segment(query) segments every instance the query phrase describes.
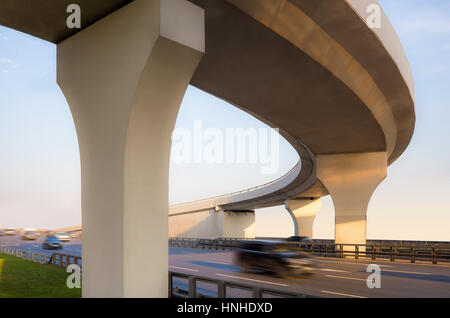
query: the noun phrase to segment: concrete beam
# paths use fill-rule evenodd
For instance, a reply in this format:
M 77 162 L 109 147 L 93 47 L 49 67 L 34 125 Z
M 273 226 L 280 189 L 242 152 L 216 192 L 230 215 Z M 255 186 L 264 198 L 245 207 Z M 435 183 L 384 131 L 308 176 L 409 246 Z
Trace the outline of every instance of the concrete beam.
M 255 212 L 238 212 L 218 211 L 214 209 L 209 210 L 169 215 L 169 237 L 214 239 L 219 238 L 255 238 Z
M 191 213 L 184 213 L 172 215 L 169 215 L 169 237 L 190 238 L 199 238 L 212 239 L 220 237 L 222 228 L 218 212 L 213 209 L 208 209 L 210 210 L 198 211 Z
M 204 41 L 204 10 L 185 0 L 136 0 L 62 42 L 57 46 L 58 83 L 66 97 L 74 119 L 80 148 L 82 177 L 83 275 L 83 297 L 167 297 L 168 245 L 168 182 L 171 135 L 182 99 L 191 78 L 203 55 Z
M 285 200 L 285 207 L 291 216 L 294 224 L 294 236 L 305 236 L 313 239 L 313 226 L 315 218 L 317 214 L 320 210 L 322 206 L 322 203 L 320 199 L 295 199 L 291 200 Z
M 317 155 L 317 176 L 327 189 L 331 195 L 333 201 L 335 212 L 335 239 L 336 243 L 359 244 L 366 244 L 366 216 L 369 201 L 373 193 L 381 181 L 386 177 L 387 169 L 387 156 L 386 152 L 374 152 L 372 153 L 338 154 L 326 155 Z

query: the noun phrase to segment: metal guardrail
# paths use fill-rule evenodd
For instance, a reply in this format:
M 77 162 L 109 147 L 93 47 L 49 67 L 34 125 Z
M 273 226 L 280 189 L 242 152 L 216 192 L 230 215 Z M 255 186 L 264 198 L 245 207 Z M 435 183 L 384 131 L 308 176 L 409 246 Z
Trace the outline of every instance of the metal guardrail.
M 390 240 L 372 239 L 368 239 L 367 242 L 373 244 L 380 244 L 401 245 L 431 245 L 448 246 L 450 249 L 450 242 L 448 241 L 424 241 L 404 240 Z
M 20 258 L 29 260 L 43 264 L 47 264 L 51 257 L 44 254 L 28 251 L 13 248 L 2 246 L 0 248 L 0 253 L 1 253 L 14 256 Z
M 300 243 L 289 243 L 296 245 L 299 250 L 304 251 L 308 251 L 313 254 L 328 257 L 336 257 L 340 258 L 351 257 L 355 259 L 362 257 L 368 258 L 372 260 L 381 259 L 388 259 L 392 262 L 399 260 L 408 260 L 412 263 L 419 261 L 428 261 L 435 265 L 439 262 L 450 262 L 450 248 L 442 248 L 438 246 L 418 245 L 402 245 L 372 244 L 352 244 L 318 243 L 304 243 Z
M 0 253 L 14 256 L 23 259 L 29 260 L 43 264 L 50 264 L 63 267 L 67 267 L 70 264 L 78 264 L 81 268 L 81 256 L 76 256 L 67 254 L 59 253 L 54 253 L 50 256 L 40 253 L 18 249 L 13 248 L 9 247 L 1 246 L 0 249 Z
M 190 238 L 169 238 L 169 247 L 194 248 L 200 248 L 214 250 L 229 250 L 235 247 L 234 245 L 243 240 L 252 240 L 254 239 L 241 238 L 243 239 L 233 238 L 206 239 Z
M 200 239 L 190 238 L 169 238 L 169 247 L 173 247 L 190 248 L 197 248 L 202 246 L 198 246 L 199 240 Z
M 315 255 L 329 257 L 335 257 L 339 258 L 352 257 L 356 259 L 363 257 L 369 258 L 373 260 L 380 259 L 388 259 L 393 262 L 397 260 L 410 260 L 411 264 L 417 261 L 429 261 L 433 264 L 440 262 L 450 262 L 450 246 L 437 244 L 433 245 L 417 244 L 411 244 L 405 245 L 378 243 L 360 244 L 343 244 L 315 242 L 288 242 L 284 242 L 296 247 L 300 251 L 310 252 Z M 195 239 L 172 238 L 168 240 L 170 247 L 200 248 L 204 249 L 222 251 L 228 251 L 233 250 L 241 239 L 229 239 L 225 238 L 211 239 Z
M 55 265 L 57 266 L 66 267 L 71 264 L 75 264 L 81 267 L 82 266 L 81 261 L 82 261 L 82 257 L 80 256 L 76 256 L 67 254 L 59 253 L 53 253 L 49 261 L 49 264 Z
M 227 298 L 227 292 L 228 288 L 237 289 L 251 292 L 251 298 L 264 298 L 264 296 L 280 297 L 285 298 L 316 298 L 310 295 L 262 287 L 232 282 L 193 275 L 173 272 L 169 272 L 169 297 L 180 298 Z M 203 294 L 197 290 L 197 285 L 200 282 L 216 285 L 216 292 L 215 296 Z M 174 278 L 179 278 L 187 281 L 188 289 L 182 289 L 178 287 L 174 287 Z

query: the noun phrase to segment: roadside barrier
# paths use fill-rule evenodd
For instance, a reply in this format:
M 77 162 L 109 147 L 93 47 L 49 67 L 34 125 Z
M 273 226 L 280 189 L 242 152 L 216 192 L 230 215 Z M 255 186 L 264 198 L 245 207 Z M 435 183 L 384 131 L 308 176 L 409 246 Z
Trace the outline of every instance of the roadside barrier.
M 170 271 L 169 274 L 169 297 L 180 298 L 227 298 L 229 289 L 240 290 L 245 291 L 249 294 L 248 298 L 280 297 L 285 298 L 315 298 L 315 296 L 300 293 L 285 291 L 277 289 L 261 287 L 221 280 L 218 280 L 210 278 L 187 274 L 178 273 Z M 202 292 L 197 288 L 199 283 L 205 283 L 211 285 L 211 284 L 216 286 L 214 294 Z M 176 278 L 184 280 L 186 288 L 181 288 L 178 286 L 174 286 L 174 278 Z
M 51 257 L 43 254 L 34 252 L 17 249 L 8 247 L 1 246 L 0 249 L 0 253 L 15 256 L 19 258 L 30 260 L 34 262 L 37 262 L 43 264 L 48 263 Z
M 434 264 L 445 262 L 450 262 L 450 246 L 446 244 L 407 244 L 379 243 L 375 242 L 366 244 L 339 244 L 327 242 L 316 242 L 312 241 L 302 242 L 296 242 L 280 241 L 291 245 L 296 249 L 300 251 L 309 252 L 315 255 L 329 257 L 344 258 L 349 257 L 357 259 L 362 258 L 367 258 L 372 260 L 381 259 L 388 259 L 392 262 L 400 260 L 408 260 L 412 263 L 419 261 L 425 261 Z M 169 247 L 199 248 L 204 249 L 220 251 L 229 251 L 235 249 L 240 243 L 241 239 L 231 239 L 227 238 L 209 239 L 177 238 L 169 238 Z
M 9 247 L 1 246 L 0 249 L 0 253 L 14 256 L 20 258 L 43 264 L 49 264 L 63 267 L 67 267 L 70 264 L 76 264 L 81 266 L 81 256 L 77 256 L 60 253 L 54 253 L 50 256 L 40 253 L 18 249 L 13 248 Z

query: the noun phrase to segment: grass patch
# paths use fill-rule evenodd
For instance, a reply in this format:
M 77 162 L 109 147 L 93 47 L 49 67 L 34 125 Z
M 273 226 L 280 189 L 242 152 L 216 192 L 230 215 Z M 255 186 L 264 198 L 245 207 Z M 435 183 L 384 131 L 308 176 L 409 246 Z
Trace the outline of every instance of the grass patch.
M 66 285 L 66 280 L 69 274 L 65 272 L 65 268 L 45 264 L 41 264 L 28 260 L 21 259 L 10 255 L 0 254 L 0 297 L 38 297 L 49 298 L 53 297 L 66 298 L 81 297 L 81 288 L 68 289 Z

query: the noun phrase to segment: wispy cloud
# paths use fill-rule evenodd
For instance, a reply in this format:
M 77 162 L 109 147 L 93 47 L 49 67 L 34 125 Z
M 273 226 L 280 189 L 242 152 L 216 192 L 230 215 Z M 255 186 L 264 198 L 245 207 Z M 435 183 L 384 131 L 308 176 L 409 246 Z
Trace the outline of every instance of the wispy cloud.
M 20 64 L 17 60 L 9 58 L 7 58 L 3 57 L 5 58 L 0 58 L 0 71 L 3 73 L 7 73 L 11 71 L 16 70 L 18 69 Z

